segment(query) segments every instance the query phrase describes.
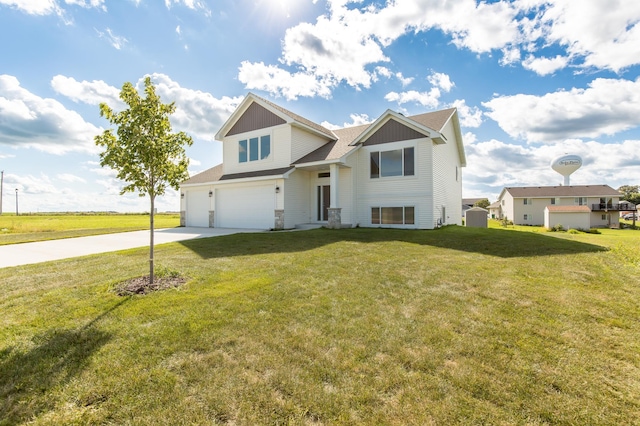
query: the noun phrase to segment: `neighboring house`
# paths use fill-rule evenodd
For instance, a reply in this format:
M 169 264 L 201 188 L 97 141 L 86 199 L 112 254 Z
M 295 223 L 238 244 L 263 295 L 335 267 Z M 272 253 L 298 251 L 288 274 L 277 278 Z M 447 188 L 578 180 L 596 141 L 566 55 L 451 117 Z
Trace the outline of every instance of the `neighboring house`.
M 466 211 L 474 207 L 475 204 L 483 200 L 488 200 L 485 198 L 463 198 L 462 201 L 462 216 L 464 216 Z
M 223 163 L 194 176 L 181 184 L 181 224 L 188 226 L 269 229 L 287 229 L 310 223 L 319 224 L 332 228 L 356 226 L 369 227 L 393 227 L 431 229 L 442 225 L 461 224 L 462 168 L 466 163 L 457 110 L 453 108 L 409 117 L 388 110 L 370 124 L 335 130 L 330 130 L 253 94 L 248 94 L 215 136 L 223 145 Z
M 507 218 L 517 225 L 528 225 L 552 227 L 560 224 L 566 229 L 572 228 L 587 229 L 595 227 L 617 227 L 619 223 L 619 210 L 625 206 L 620 203 L 621 193 L 607 185 L 582 185 L 580 186 L 523 187 L 508 187 L 503 189 L 498 199 L 499 207 L 499 219 Z
M 500 219 L 501 217 L 501 207 L 500 201 L 495 201 L 497 202 L 492 203 L 488 206 L 489 214 L 489 216 L 493 219 Z

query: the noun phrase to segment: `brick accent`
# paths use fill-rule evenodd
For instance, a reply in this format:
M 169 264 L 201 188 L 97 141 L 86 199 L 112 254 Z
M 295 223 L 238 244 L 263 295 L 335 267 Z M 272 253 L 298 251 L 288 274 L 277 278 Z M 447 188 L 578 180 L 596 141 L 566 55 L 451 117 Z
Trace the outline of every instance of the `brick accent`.
M 274 218 L 275 219 L 274 228 L 276 230 L 280 230 L 284 229 L 284 214 L 285 214 L 283 209 L 277 209 L 273 212 L 275 213 Z
M 330 229 L 340 229 L 342 225 L 341 220 L 341 208 L 329 208 L 328 211 L 328 223 L 327 227 Z

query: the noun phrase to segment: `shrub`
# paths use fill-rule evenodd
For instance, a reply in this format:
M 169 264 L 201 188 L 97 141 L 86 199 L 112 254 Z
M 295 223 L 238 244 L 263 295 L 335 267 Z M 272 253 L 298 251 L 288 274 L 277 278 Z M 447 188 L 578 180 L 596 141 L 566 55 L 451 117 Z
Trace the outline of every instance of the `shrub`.
M 562 224 L 557 224 L 551 228 L 550 229 L 551 232 L 560 232 L 564 231 L 564 228 Z

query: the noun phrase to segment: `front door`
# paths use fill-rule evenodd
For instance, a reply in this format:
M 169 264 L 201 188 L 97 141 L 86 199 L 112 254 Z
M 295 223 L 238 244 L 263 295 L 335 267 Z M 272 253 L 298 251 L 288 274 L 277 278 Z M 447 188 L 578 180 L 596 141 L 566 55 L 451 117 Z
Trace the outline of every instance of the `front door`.
M 317 188 L 317 221 L 328 221 L 328 210 L 330 206 L 330 185 L 318 185 Z

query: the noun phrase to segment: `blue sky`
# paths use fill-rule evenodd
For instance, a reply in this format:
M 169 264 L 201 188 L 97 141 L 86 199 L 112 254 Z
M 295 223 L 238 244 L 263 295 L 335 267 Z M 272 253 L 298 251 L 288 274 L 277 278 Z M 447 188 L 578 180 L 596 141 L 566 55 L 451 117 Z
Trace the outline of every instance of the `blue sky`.
M 387 1 L 319 0 L 0 0 L 0 170 L 4 170 L 3 211 L 15 211 L 15 188 L 19 189 L 20 211 L 147 211 L 149 200 L 133 195 L 119 196 L 121 186 L 113 171 L 101 168 L 93 138 L 109 125 L 99 114 L 100 101 L 120 110 L 118 95 L 124 81 L 140 85 L 146 75 L 151 75 L 164 102 L 176 101 L 177 111 L 172 118 L 173 129 L 190 133 L 195 143 L 188 151 L 191 175 L 221 163 L 221 144 L 212 137 L 249 90 L 326 127 L 341 127 L 373 121 L 388 108 L 410 115 L 455 106 L 460 114 L 468 164 L 463 173 L 464 197 L 487 197 L 493 202 L 504 186 L 558 185 L 563 179 L 549 167 L 552 159 L 565 153 L 581 155 L 584 165 L 571 176 L 571 184 L 607 184 L 615 188 L 625 184 L 640 184 L 640 2 L 629 0 L 542 1 L 404 0 Z M 179 193 L 171 191 L 157 203 L 160 211 L 179 210 Z

